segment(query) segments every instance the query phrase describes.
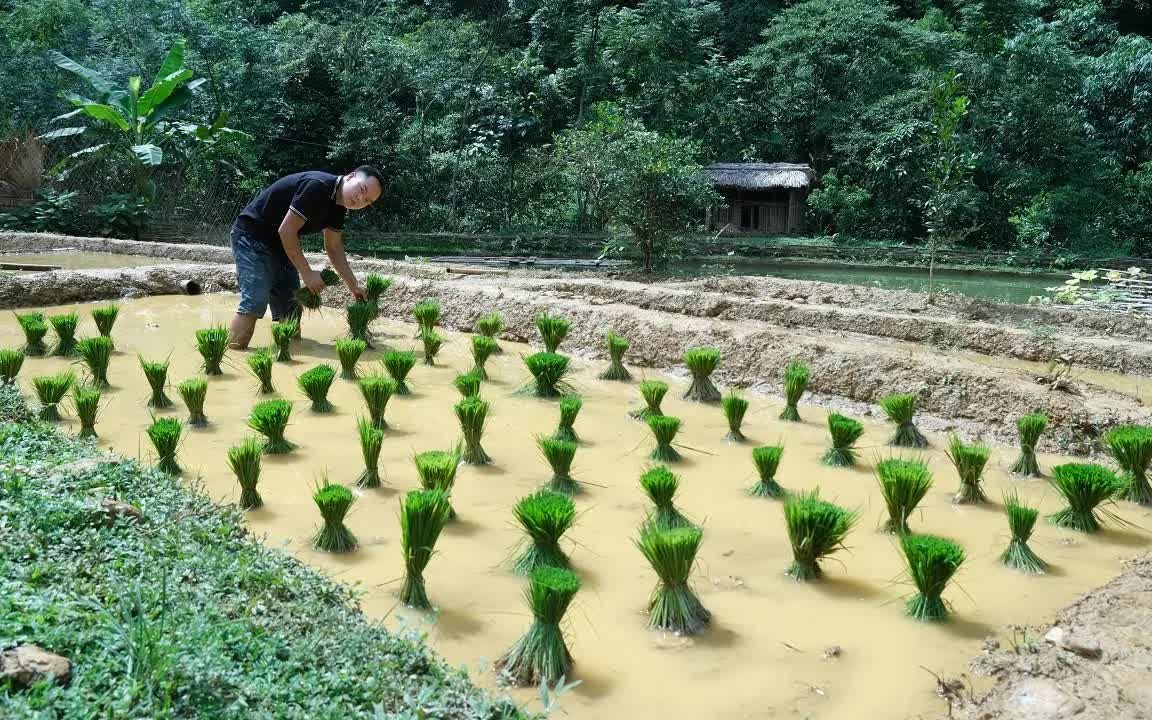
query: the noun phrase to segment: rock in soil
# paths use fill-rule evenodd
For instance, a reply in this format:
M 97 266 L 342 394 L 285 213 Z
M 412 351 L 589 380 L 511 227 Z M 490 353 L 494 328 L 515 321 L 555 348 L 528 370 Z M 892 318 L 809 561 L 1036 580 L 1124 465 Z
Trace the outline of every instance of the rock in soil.
M 61 684 L 68 684 L 71 673 L 71 663 L 69 659 L 47 651 L 33 644 L 25 644 L 0 652 L 0 680 L 9 681 L 18 689 L 24 689 L 44 680 L 51 678 Z
M 110 499 L 106 499 L 101 502 L 100 506 L 105 518 L 106 524 L 110 526 L 120 519 L 125 519 L 137 522 L 143 522 L 147 519 L 140 510 L 131 504 L 122 501 Z

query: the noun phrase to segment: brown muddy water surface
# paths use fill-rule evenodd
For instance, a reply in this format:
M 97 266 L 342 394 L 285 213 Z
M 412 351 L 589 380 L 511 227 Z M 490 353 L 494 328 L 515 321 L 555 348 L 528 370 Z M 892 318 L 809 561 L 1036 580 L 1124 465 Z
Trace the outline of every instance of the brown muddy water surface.
M 0 263 L 15 263 L 57 266 L 63 269 L 87 269 L 133 267 L 159 265 L 169 261 L 163 258 L 133 255 L 122 255 L 110 253 L 71 251 L 58 251 L 58 252 L 23 254 L 10 254 L 0 253 Z M 40 272 L 38 271 L 17 271 L 21 272 Z
M 996 562 L 1010 535 L 998 499 L 1011 486 L 1046 513 L 1059 509 L 1058 499 L 1043 480 L 1014 481 L 1007 472 L 1016 450 L 996 445 L 985 482 L 989 506 L 955 506 L 949 500 L 958 483 L 937 435 L 927 455 L 937 483 L 912 520 L 913 529 L 955 538 L 969 557 L 945 596 L 956 612 L 948 624 L 920 624 L 903 615 L 902 598 L 909 592 L 895 540 L 877 531 L 885 511 L 871 470 L 891 429 L 866 418 L 860 468 L 832 469 L 818 463 L 827 439 L 824 410 L 801 404 L 802 425 L 779 422 L 780 400 L 755 395 L 745 425 L 748 445 L 725 444 L 725 422 L 719 408 L 680 400 L 684 383 L 674 379 L 663 410 L 685 420 L 679 439 L 686 460 L 673 467 L 683 480 L 677 504 L 706 530 L 692 582 L 716 624 L 702 637 L 681 638 L 647 630 L 644 609 L 656 578 L 632 543 L 648 503 L 637 483 L 651 446 L 648 429 L 625 414 L 637 404 L 637 385 L 596 380 L 599 364 L 577 362 L 573 382 L 586 399 L 576 427 L 582 441 L 573 475 L 588 485 L 576 501 L 581 517 L 564 542 L 584 585 L 565 621 L 579 686 L 561 696 L 560 705 L 572 718 L 818 718 L 845 720 L 941 716 L 944 709 L 928 671 L 955 677 L 979 651 L 984 638 L 1012 624 L 1043 623 L 1078 595 L 1117 574 L 1121 560 L 1145 550 L 1146 534 L 1114 529 L 1089 537 L 1039 523 L 1031 546 L 1055 567 L 1047 577 L 1023 576 Z M 505 568 L 520 538 L 510 508 L 550 476 L 532 438 L 556 427 L 556 403 L 511 394 L 528 376 L 520 360 L 528 346 L 504 342 L 505 354 L 492 357 L 483 394 L 492 404 L 483 442 L 495 465 L 460 468 L 453 499 L 460 518 L 443 533 L 426 574 L 429 596 L 440 611 L 428 617 L 397 606 L 395 596 L 403 570 L 396 508 L 401 494 L 419 486 L 410 457 L 418 451 L 445 448 L 457 440 L 452 377 L 470 365 L 468 336 L 449 332 L 437 368 L 418 364 L 410 376 L 415 395 L 391 399 L 381 466 L 386 488 L 360 492 L 347 521 L 362 547 L 339 557 L 312 550 L 308 542 L 320 518 L 310 494 L 321 474 L 352 486 L 362 467 L 354 420 L 364 410 L 355 384 L 337 379 L 330 394 L 336 413 L 314 415 L 295 386 L 296 375 L 322 360 L 338 367 L 332 342 L 344 332 L 343 318 L 330 308 L 308 318 L 292 364 L 276 363 L 275 381 L 281 395 L 297 402 L 287 437 L 301 446 L 291 455 L 266 457 L 260 488 L 266 507 L 248 514 L 254 532 L 340 580 L 364 589 L 363 609 L 373 618 L 424 630 L 432 647 L 454 665 L 466 666 L 480 685 L 497 686 L 489 665 L 527 629 L 531 620 L 522 598 L 525 581 Z M 104 411 L 97 426 L 103 446 L 128 456 L 150 459 L 148 391 L 135 356 L 170 357 L 172 385 L 199 372 L 193 330 L 231 317 L 235 295 L 195 297 L 156 297 L 124 302 L 114 333 L 117 344 Z M 782 441 L 786 448 L 778 479 L 788 489 L 820 488 L 825 497 L 861 511 L 861 521 L 848 538 L 849 549 L 825 563 L 825 580 L 801 585 L 782 574 L 791 559 L 779 502 L 745 495 L 754 477 L 749 448 Z M 239 494 L 225 460 L 226 449 L 246 436 L 245 415 L 258 398 L 241 353 L 230 352 L 225 376 L 211 378 L 205 410 L 212 426 L 187 431 L 179 456 L 188 479 L 200 475 L 209 494 L 229 503 Z M 414 328 L 405 324 L 377 322 L 378 344 L 409 349 Z M 32 376 L 59 371 L 71 362 L 57 358 L 29 358 L 20 377 L 27 390 Z M 1143 527 L 1152 527 L 1148 511 L 1123 503 L 1120 514 Z M 18 345 L 20 332 L 11 318 L 0 325 L 0 346 Z M 512 691 L 517 700 L 537 707 L 534 689 Z M 96 332 L 84 306 L 66 306 L 84 313 L 81 336 Z M 360 368 L 378 367 L 378 349 L 363 356 Z M 268 343 L 268 322 L 261 321 L 256 339 Z M 174 416 L 185 413 L 173 386 Z M 840 647 L 839 657 L 824 657 L 830 646 Z M 1045 468 L 1062 458 L 1041 456 Z

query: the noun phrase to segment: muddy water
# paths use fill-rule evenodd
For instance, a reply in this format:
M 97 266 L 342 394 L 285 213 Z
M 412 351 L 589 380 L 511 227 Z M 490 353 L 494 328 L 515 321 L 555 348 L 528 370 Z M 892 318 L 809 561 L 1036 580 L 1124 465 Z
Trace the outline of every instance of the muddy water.
M 891 430 L 866 419 L 862 468 L 833 470 L 817 462 L 825 447 L 824 411 L 802 405 L 803 424 L 778 422 L 779 401 L 754 396 L 745 429 L 753 442 L 786 444 L 779 478 L 787 488 L 821 488 L 825 496 L 861 510 L 861 522 L 848 539 L 849 550 L 827 563 L 825 581 L 800 585 L 782 575 L 790 557 L 779 503 L 744 495 L 753 478 L 748 447 L 724 444 L 724 421 L 718 408 L 681 401 L 675 380 L 664 409 L 683 418 L 684 461 L 674 468 L 683 477 L 679 505 L 706 529 L 693 583 L 717 622 L 711 632 L 690 640 L 648 631 L 643 610 L 655 578 L 632 543 L 647 504 L 636 482 L 650 447 L 647 428 L 625 416 L 637 395 L 635 385 L 596 381 L 597 367 L 579 363 L 574 382 L 586 399 L 576 427 L 582 438 L 574 475 L 588 485 L 576 505 L 583 515 L 565 544 L 585 584 L 566 621 L 580 686 L 562 696 L 559 704 L 574 718 L 691 718 L 900 718 L 935 715 L 944 708 L 925 669 L 956 676 L 979 651 L 983 639 L 1008 624 L 1043 623 L 1060 607 L 1118 572 L 1121 559 L 1146 549 L 1146 537 L 1115 530 L 1088 537 L 1040 524 L 1032 545 L 1056 570 L 1042 578 L 1018 575 L 995 562 L 1009 536 L 998 502 L 985 507 L 953 506 L 956 477 L 939 449 L 927 453 L 938 482 L 912 521 L 914 529 L 952 536 L 965 546 L 969 559 L 946 596 L 957 611 L 952 623 L 920 625 L 902 615 L 902 564 L 893 537 L 876 532 L 884 511 L 870 469 Z M 411 378 L 416 395 L 392 399 L 381 465 L 388 487 L 362 493 L 348 520 L 363 547 L 339 557 L 313 551 L 308 540 L 319 518 L 309 493 L 321 473 L 351 485 L 361 470 L 354 418 L 363 410 L 354 384 L 337 380 L 331 393 L 335 414 L 312 415 L 294 386 L 294 376 L 321 360 L 336 364 L 331 341 L 344 330 L 341 317 L 331 310 L 309 318 L 293 364 L 276 364 L 275 381 L 282 396 L 298 401 L 288 437 L 301 446 L 293 455 L 267 458 L 260 489 L 267 505 L 249 516 L 254 531 L 342 581 L 357 583 L 365 590 L 364 608 L 371 616 L 424 629 L 431 645 L 452 664 L 467 666 L 479 684 L 495 685 L 489 666 L 527 627 L 531 619 L 521 600 L 524 582 L 503 567 L 519 539 L 510 506 L 549 476 L 531 438 L 556 426 L 555 404 L 510 394 L 527 377 L 518 358 L 528 348 L 505 342 L 506 353 L 489 361 L 493 380 L 483 391 L 492 404 L 484 445 L 496 464 L 486 468 L 462 467 L 453 498 L 461 519 L 444 533 L 426 575 L 430 595 L 440 612 L 431 618 L 396 607 L 395 595 L 402 570 L 396 514 L 399 493 L 418 487 L 411 454 L 448 445 L 456 439 L 454 373 L 468 366 L 468 337 L 449 332 L 439 367 L 416 366 Z M 173 384 L 198 372 L 192 331 L 230 317 L 234 296 L 152 298 L 123 303 L 107 406 L 98 427 L 102 444 L 126 455 L 148 457 L 146 389 L 135 355 L 171 356 Z M 180 453 L 188 477 L 202 474 L 208 493 L 230 502 L 238 496 L 224 452 L 246 434 L 243 418 L 257 397 L 240 353 L 230 353 L 226 376 L 211 379 L 206 408 L 212 427 L 188 432 Z M 986 482 L 990 499 L 1011 485 L 1047 513 L 1059 505 L 1042 481 L 1013 482 L 1005 470 L 1015 458 L 1013 448 L 996 447 Z M 410 325 L 378 323 L 382 342 L 404 349 L 412 345 Z M 65 366 L 60 359 L 29 359 L 21 380 Z M 1152 528 L 1149 514 L 1127 503 L 1120 510 L 1127 519 Z M 18 342 L 14 321 L 0 323 L 0 347 Z M 533 706 L 536 692 L 517 690 L 515 698 Z M 361 367 L 376 365 L 378 350 L 362 358 Z M 824 659 L 830 645 L 842 648 L 839 658 Z M 269 329 L 262 321 L 257 338 L 266 341 Z
M 0 254 L 0 263 L 20 263 L 55 266 L 65 269 L 83 269 L 135 267 L 163 264 L 167 260 L 147 256 L 123 255 L 107 253 L 72 251 L 61 251 L 46 253 L 24 254 Z

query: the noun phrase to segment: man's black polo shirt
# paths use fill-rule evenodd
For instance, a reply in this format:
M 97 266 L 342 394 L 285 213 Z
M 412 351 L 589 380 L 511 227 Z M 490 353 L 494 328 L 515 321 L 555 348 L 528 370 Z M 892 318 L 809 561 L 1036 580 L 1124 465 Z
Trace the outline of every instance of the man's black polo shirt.
M 307 171 L 282 177 L 265 189 L 245 207 L 238 217 L 235 224 L 239 229 L 275 249 L 282 249 L 278 230 L 287 212 L 293 212 L 305 220 L 300 235 L 318 232 L 326 228 L 342 232 L 346 209 L 335 202 L 343 177 L 319 171 Z

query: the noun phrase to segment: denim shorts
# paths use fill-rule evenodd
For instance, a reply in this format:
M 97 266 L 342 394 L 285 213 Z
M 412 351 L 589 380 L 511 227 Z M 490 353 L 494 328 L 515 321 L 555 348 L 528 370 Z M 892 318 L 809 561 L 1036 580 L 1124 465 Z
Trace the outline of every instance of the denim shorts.
M 241 298 L 237 313 L 262 318 L 270 306 L 274 322 L 299 314 L 299 306 L 296 301 L 295 295 L 300 286 L 300 277 L 285 253 L 271 248 L 266 244 L 233 226 L 231 233 L 231 244 L 236 266 Z

